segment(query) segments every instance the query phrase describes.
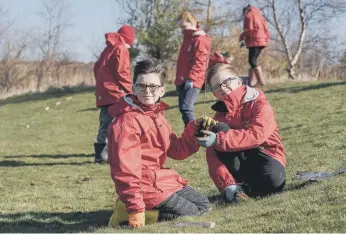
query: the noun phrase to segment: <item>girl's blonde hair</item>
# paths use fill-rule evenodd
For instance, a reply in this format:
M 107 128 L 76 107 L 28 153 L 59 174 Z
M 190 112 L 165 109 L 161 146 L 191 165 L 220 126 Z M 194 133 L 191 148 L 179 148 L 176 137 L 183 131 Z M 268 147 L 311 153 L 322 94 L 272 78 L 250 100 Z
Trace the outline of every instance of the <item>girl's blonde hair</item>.
M 209 69 L 209 70 L 207 74 L 207 84 L 210 85 L 210 82 L 213 76 L 218 73 L 222 71 L 226 71 L 230 72 L 232 76 L 237 77 L 238 77 L 236 70 L 229 64 L 219 63 L 218 63 Z
M 200 22 L 189 12 L 186 11 L 186 12 L 181 13 L 177 19 L 177 21 L 188 22 L 193 24 L 197 26 L 195 27 L 199 27 L 200 26 Z

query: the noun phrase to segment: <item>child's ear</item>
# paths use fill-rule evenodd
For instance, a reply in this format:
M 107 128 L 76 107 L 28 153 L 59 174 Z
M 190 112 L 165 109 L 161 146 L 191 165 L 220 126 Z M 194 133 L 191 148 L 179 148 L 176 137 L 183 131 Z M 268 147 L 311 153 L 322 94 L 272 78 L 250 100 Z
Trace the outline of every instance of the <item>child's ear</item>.
M 161 89 L 160 99 L 161 98 L 164 96 L 165 92 L 165 87 L 164 85 Z

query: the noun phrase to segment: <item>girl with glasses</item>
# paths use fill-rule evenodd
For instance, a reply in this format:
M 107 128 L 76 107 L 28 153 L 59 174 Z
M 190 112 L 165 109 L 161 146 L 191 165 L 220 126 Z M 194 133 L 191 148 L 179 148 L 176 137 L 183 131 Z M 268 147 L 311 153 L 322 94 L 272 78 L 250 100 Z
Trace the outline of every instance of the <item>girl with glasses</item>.
M 209 169 L 209 173 L 219 191 L 223 194 L 228 202 L 236 202 L 242 200 L 246 200 L 248 196 L 252 197 L 265 196 L 282 190 L 285 184 L 285 173 L 286 161 L 285 152 L 278 129 L 273 110 L 262 91 L 242 84 L 241 80 L 237 75 L 233 68 L 228 64 L 223 64 L 219 63 L 212 67 L 207 76 L 207 82 L 211 87 L 213 94 L 219 101 L 211 107 L 216 113 L 213 119 L 219 122 L 209 130 L 202 131 L 205 136 L 197 138 L 199 145 L 207 148 L 206 155 Z M 211 123 L 209 116 L 205 121 Z
M 111 116 L 116 118 L 108 129 L 108 150 L 111 175 L 114 182 L 119 199 L 124 203 L 127 211 L 129 224 L 134 227 L 139 228 L 145 226 L 145 210 L 158 210 L 158 220 L 166 220 L 185 215 L 193 216 L 203 214 L 209 210 L 209 202 L 207 198 L 188 185 L 188 182 L 172 169 L 163 167 L 167 157 L 177 160 L 183 160 L 198 151 L 199 147 L 194 136 L 197 130 L 197 123 L 191 121 L 186 127 L 181 137 L 177 136 L 173 131 L 171 126 L 163 114 L 168 105 L 161 100 L 165 92 L 164 81 L 166 70 L 155 60 L 145 60 L 137 63 L 134 69 L 133 90 L 133 95 L 126 95 L 120 102 L 110 107 L 108 111 Z

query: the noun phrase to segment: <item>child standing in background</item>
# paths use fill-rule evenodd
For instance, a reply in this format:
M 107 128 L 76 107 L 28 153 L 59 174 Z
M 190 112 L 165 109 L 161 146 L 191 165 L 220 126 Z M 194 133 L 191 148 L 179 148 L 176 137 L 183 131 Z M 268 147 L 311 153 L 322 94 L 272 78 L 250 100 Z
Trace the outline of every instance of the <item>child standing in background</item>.
M 106 43 L 106 47 L 101 54 L 99 59 L 94 66 L 94 73 L 96 81 L 96 106 L 100 108 L 99 124 L 99 128 L 97 136 L 97 141 L 94 145 L 95 155 L 95 163 L 107 162 L 107 154 L 106 139 L 107 129 L 112 120 L 112 117 L 108 115 L 107 108 L 111 105 L 117 102 L 120 98 L 126 94 L 132 93 L 132 82 L 130 74 L 130 58 L 128 49 L 131 47 L 134 41 L 135 33 L 134 29 L 130 26 L 124 25 L 116 32 L 105 33 Z
M 184 37 L 179 54 L 177 65 L 176 77 L 175 81 L 176 89 L 179 95 L 179 109 L 182 115 L 182 118 L 186 127 L 190 121 L 195 120 L 194 109 L 194 105 L 197 99 L 199 93 L 205 82 L 205 78 L 211 47 L 211 37 L 202 30 L 201 31 L 199 23 L 195 17 L 189 12 L 184 12 L 178 19 Z

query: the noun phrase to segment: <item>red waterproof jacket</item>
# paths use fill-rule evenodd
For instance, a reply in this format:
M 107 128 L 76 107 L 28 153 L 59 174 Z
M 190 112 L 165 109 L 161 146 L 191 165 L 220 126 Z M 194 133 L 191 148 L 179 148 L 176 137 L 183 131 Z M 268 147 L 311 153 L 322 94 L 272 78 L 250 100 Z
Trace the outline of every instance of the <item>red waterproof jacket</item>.
M 184 30 L 183 34 L 184 34 L 183 42 L 180 50 L 178 59 L 177 64 L 177 70 L 176 74 L 175 85 L 178 86 L 184 84 L 188 80 L 192 81 L 195 88 L 202 88 L 205 80 L 206 71 L 210 53 L 211 47 L 211 37 L 202 30 L 196 29 L 198 30 Z
M 266 20 L 261 13 L 259 9 L 255 7 L 251 7 L 249 11 L 244 18 L 243 27 L 244 32 L 240 35 L 240 40 L 245 40 L 246 46 L 247 48 L 252 47 L 258 47 L 267 46 L 269 43 L 270 35 Z
M 199 150 L 199 148 L 194 136 L 196 129 L 193 121 L 188 124 L 181 138 L 174 133 L 170 124 L 163 115 L 163 111 L 169 106 L 163 102 L 147 107 L 141 105 L 133 95 L 126 95 L 120 102 L 108 108 L 108 112 L 112 117 L 116 117 L 108 129 L 108 151 L 111 176 L 115 184 L 117 194 L 122 202 L 124 202 L 129 213 L 141 212 L 147 209 L 151 209 L 165 200 L 174 193 L 186 186 L 189 183 L 172 169 L 163 167 L 167 157 L 177 160 L 183 160 Z
M 228 186 L 236 182 L 224 164 L 222 164 L 216 155 L 216 151 L 229 152 L 236 152 L 251 149 L 260 146 L 264 147 L 264 153 L 272 157 L 286 167 L 286 160 L 285 151 L 278 131 L 278 127 L 275 119 L 273 110 L 262 91 L 244 85 L 234 91 L 222 102 L 215 103 L 212 108 L 217 111 L 214 117 L 216 121 L 227 123 L 232 129 L 226 132 L 220 132 L 216 134 L 217 142 L 215 146 L 207 149 L 206 156 L 209 169 L 209 173 L 218 189 L 222 192 Z
M 117 33 L 105 33 L 106 43 L 107 47 L 103 51 L 100 56 L 99 60 L 95 63 L 94 68 L 94 73 L 96 81 L 96 105 L 97 107 L 110 105 L 116 102 L 123 96 L 128 93 L 132 93 L 132 82 L 130 74 L 130 59 L 129 52 L 125 45 L 124 39 Z

